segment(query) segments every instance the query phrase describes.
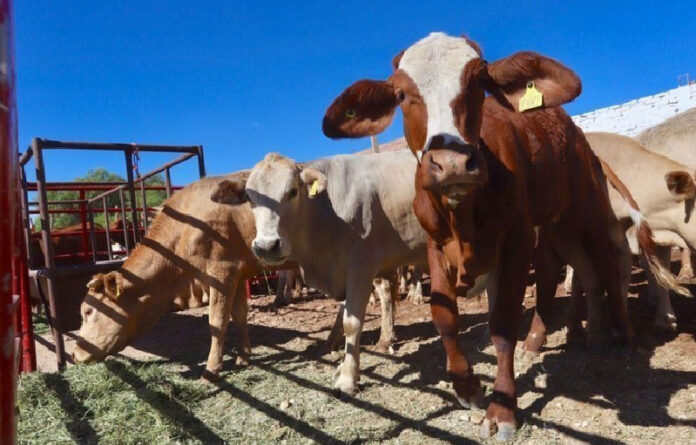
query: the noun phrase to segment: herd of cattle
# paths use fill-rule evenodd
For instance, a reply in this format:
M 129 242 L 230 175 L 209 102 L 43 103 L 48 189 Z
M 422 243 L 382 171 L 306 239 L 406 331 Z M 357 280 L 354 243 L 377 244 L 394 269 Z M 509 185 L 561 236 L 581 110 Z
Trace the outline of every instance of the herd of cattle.
M 516 401 L 513 361 L 523 298 L 531 264 L 535 270 L 537 309 L 523 349 L 536 354 L 545 342 L 551 304 L 565 264 L 574 268 L 572 310 L 587 296 L 587 329 L 575 309 L 568 320 L 569 335 L 595 346 L 609 340 L 630 345 L 633 333 L 626 309 L 632 254 L 640 255 L 650 282 L 650 292 L 657 300 L 656 327 L 675 330 L 676 322 L 668 290 L 688 294 L 668 269 L 671 245 L 696 246 L 696 223 L 691 218 L 696 190 L 692 173 L 696 159 L 669 159 L 655 152 L 666 149 L 672 157 L 687 155 L 696 132 L 696 113 L 682 116 L 645 133 L 647 148 L 634 139 L 606 133 L 584 134 L 560 107 L 581 94 L 580 78 L 557 61 L 527 51 L 487 64 L 477 44 L 467 39 L 433 33 L 394 57 L 392 75 L 384 81 L 362 80 L 351 85 L 329 106 L 323 121 L 323 131 L 330 138 L 359 137 L 381 133 L 391 122 L 398 105 L 404 116 L 405 150 L 372 154 L 339 155 L 301 164 L 275 153 L 266 155 L 252 170 L 197 181 L 168 199 L 143 240 L 118 271 L 93 276 L 81 309 L 83 322 L 73 357 L 78 362 L 92 362 L 119 351 L 161 317 L 177 297 L 202 292 L 208 295 L 211 345 L 204 378 L 215 379 L 221 370 L 226 332 L 231 317 L 236 327 L 239 365 L 248 363 L 251 347 L 247 326 L 247 297 L 243 281 L 267 268 L 298 268 L 306 283 L 343 302 L 327 344 L 334 345 L 345 334 L 345 356 L 334 377 L 335 390 L 353 395 L 360 375 L 360 336 L 374 280 L 384 314 L 378 348 L 387 349 L 394 340 L 392 303 L 397 286 L 392 283 L 395 268 L 410 265 L 428 268 L 431 280 L 430 307 L 447 355 L 447 368 L 457 399 L 465 408 L 482 404 L 481 384 L 460 348 L 456 298 L 488 291 L 490 336 L 496 350 L 498 370 L 481 433 L 505 440 L 514 436 Z

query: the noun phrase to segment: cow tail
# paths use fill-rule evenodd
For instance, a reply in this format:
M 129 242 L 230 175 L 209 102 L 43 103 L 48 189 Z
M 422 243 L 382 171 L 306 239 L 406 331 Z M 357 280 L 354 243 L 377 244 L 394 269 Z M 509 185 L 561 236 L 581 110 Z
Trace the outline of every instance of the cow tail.
M 604 172 L 610 184 L 620 195 L 628 207 L 630 216 L 636 228 L 636 236 L 640 250 L 658 284 L 663 287 L 685 296 L 691 296 L 690 291 L 685 287 L 679 284 L 674 274 L 660 263 L 656 253 L 656 246 L 651 228 L 641 212 L 638 205 L 625 185 L 605 162 L 600 160 Z

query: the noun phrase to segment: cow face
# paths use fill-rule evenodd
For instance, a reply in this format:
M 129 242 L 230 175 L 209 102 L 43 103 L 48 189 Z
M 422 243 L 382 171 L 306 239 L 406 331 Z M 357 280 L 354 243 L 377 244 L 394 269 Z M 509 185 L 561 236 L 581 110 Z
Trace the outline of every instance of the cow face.
M 246 183 L 246 194 L 252 207 L 257 233 L 251 247 L 254 254 L 261 262 L 270 265 L 282 264 L 289 256 L 292 248 L 290 236 L 302 222 L 302 203 L 309 199 L 313 199 L 323 192 L 326 186 L 326 177 L 321 173 L 311 168 L 301 168 L 292 160 L 272 152 L 254 167 Z
M 137 316 L 128 306 L 128 301 L 124 296 L 125 281 L 119 272 L 111 272 L 107 274 L 96 274 L 87 285 L 87 294 L 80 308 L 82 323 L 73 355 L 74 360 L 79 363 L 86 363 L 103 360 L 106 356 L 120 351 L 135 335 L 133 323 Z
M 419 172 L 424 188 L 456 200 L 478 185 L 487 182 L 487 170 L 480 148 L 480 135 L 486 91 L 508 109 L 520 111 L 520 98 L 532 87 L 542 93 L 543 101 L 540 107 L 551 107 L 565 103 L 575 98 L 581 91 L 580 81 L 574 73 L 556 61 L 533 53 L 525 52 L 488 64 L 483 60 L 480 47 L 468 39 L 433 33 L 402 52 L 393 61 L 394 73 L 385 81 L 361 80 L 348 87 L 328 108 L 323 121 L 323 132 L 330 138 L 359 137 L 381 133 L 391 122 L 396 106 L 400 105 L 404 118 L 404 133 L 409 146 L 420 162 Z

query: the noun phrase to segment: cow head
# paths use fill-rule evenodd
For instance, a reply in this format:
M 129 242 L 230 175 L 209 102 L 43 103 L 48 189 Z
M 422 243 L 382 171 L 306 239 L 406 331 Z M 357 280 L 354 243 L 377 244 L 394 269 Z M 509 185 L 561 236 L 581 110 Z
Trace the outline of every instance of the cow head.
M 87 285 L 87 294 L 80 308 L 82 323 L 76 345 L 72 356 L 76 362 L 85 363 L 102 360 L 108 355 L 114 354 L 124 348 L 135 336 L 154 323 L 164 312 L 165 308 L 160 305 L 152 305 L 158 302 L 149 295 L 143 295 L 120 271 L 96 274 Z
M 409 146 L 418 159 L 423 188 L 445 195 L 456 200 L 478 185 L 487 182 L 487 170 L 479 144 L 484 99 L 487 91 L 506 107 L 520 111 L 520 100 L 529 88 L 541 92 L 543 99 L 542 107 L 552 107 L 571 101 L 581 92 L 580 80 L 573 72 L 556 61 L 531 52 L 523 52 L 492 63 L 484 61 L 479 46 L 468 39 L 433 33 L 397 55 L 393 61 L 394 72 L 386 81 L 360 80 L 349 87 L 329 106 L 323 121 L 323 130 L 326 136 L 333 138 L 359 137 L 381 133 L 391 122 L 397 105 L 401 107 L 404 118 L 404 133 Z
M 303 206 L 308 200 L 315 199 L 324 192 L 327 183 L 325 175 L 311 167 L 303 168 L 290 159 L 275 153 L 270 153 L 253 168 L 246 183 L 246 195 L 251 205 L 256 227 L 256 236 L 252 243 L 252 252 L 262 262 L 269 265 L 277 265 L 282 263 L 289 257 L 292 247 L 290 237 L 293 231 L 289 224 L 297 223 L 297 215 L 303 215 Z

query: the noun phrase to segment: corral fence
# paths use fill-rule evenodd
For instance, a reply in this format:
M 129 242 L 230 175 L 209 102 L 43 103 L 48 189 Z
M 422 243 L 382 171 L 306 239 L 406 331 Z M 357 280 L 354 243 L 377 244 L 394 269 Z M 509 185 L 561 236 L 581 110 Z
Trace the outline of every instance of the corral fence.
M 164 191 L 166 197 L 183 187 L 172 185 L 170 169 L 196 157 L 199 177 L 206 176 L 202 146 L 177 146 L 113 143 L 71 142 L 34 138 L 29 148 L 19 155 L 19 182 L 21 211 L 22 245 L 18 266 L 22 273 L 21 306 L 27 309 L 30 304 L 30 279 L 45 308 L 53 338 L 58 368 L 63 370 L 67 359 L 64 348 L 63 332 L 80 327 L 79 307 L 85 292 L 85 285 L 94 273 L 118 269 L 130 252 L 143 237 L 157 209 L 147 206 L 147 192 L 154 190 Z M 123 152 L 127 178 L 126 182 L 47 182 L 44 150 L 118 151 Z M 145 174 L 136 176 L 135 169 L 140 153 L 155 153 L 176 154 L 180 156 Z M 22 338 L 23 354 L 29 358 L 21 371 L 32 371 L 36 368 L 32 328 L 30 319 L 21 327 L 25 332 Z M 79 224 L 64 229 L 53 229 L 51 216 L 57 214 L 78 214 Z M 48 201 L 48 191 L 69 191 L 77 193 L 78 199 Z M 25 169 L 33 158 L 36 182 L 28 182 Z M 164 185 L 145 184 L 147 180 L 161 174 L 164 176 Z M 32 229 L 32 215 L 39 215 L 40 230 L 35 233 Z M 105 222 L 103 228 L 95 223 L 95 215 L 102 214 Z M 29 201 L 30 193 L 36 193 L 36 201 Z

